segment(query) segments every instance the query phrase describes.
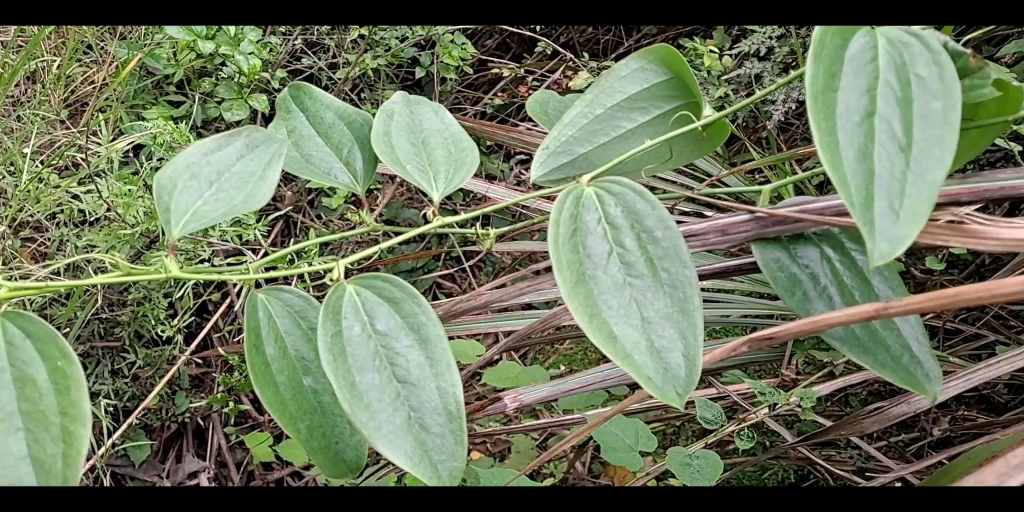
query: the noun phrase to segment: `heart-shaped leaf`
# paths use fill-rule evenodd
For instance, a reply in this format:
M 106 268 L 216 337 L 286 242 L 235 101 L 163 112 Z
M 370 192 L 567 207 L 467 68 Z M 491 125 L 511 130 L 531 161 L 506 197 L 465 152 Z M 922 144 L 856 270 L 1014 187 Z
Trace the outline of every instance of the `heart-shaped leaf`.
M 727 424 L 728 420 L 724 411 L 717 403 L 702 397 L 695 397 L 694 399 L 697 419 L 700 424 L 706 428 L 712 430 L 716 430 Z
M 667 466 L 682 483 L 688 486 L 713 486 L 724 471 L 724 464 L 716 452 L 705 449 L 700 449 L 691 454 L 686 448 L 676 446 L 668 449 L 666 461 Z
M 644 422 L 636 418 L 627 418 L 621 415 L 617 415 L 594 431 L 592 435 L 601 447 L 601 456 L 608 462 L 614 465 L 625 467 L 631 471 L 638 471 L 643 465 L 643 459 L 639 452 L 651 452 L 657 449 L 658 441 Z
M 459 363 L 466 364 L 470 364 L 476 361 L 486 352 L 486 348 L 477 341 L 468 339 L 460 339 L 450 341 L 452 347 L 453 353 Z
M 164 231 L 172 241 L 189 234 L 215 225 L 230 218 L 257 210 L 267 204 L 272 198 L 281 174 L 287 142 L 261 127 L 245 126 L 203 139 L 193 144 L 170 160 L 154 177 L 153 193 L 159 218 Z
M 908 292 L 892 264 L 868 270 L 863 242 L 857 231 L 830 229 L 815 233 L 754 241 L 752 245 L 756 260 L 775 291 L 796 314 L 804 318 L 870 302 L 889 301 L 908 296 Z M 834 328 L 819 334 L 825 341 L 852 360 L 892 383 L 936 400 L 942 385 L 942 374 L 937 360 L 931 349 L 930 339 L 920 317 L 913 315 Z
M 549 375 L 545 369 L 539 365 L 532 365 L 525 367 L 514 361 L 501 361 L 494 367 L 490 368 L 483 373 L 482 378 L 482 382 L 488 385 L 492 385 L 499 388 L 507 389 L 525 386 L 549 381 Z
M 526 101 L 526 110 L 530 118 L 549 131 L 553 128 L 566 112 L 580 97 L 580 93 L 568 94 L 564 96 L 549 89 L 536 90 Z
M 302 82 L 293 82 L 280 93 L 275 101 L 276 115 L 268 129 L 286 139 L 289 144 L 284 166 L 287 172 L 309 180 L 334 186 L 351 193 L 364 194 L 375 179 L 378 159 L 370 142 L 373 118 L 369 113 L 348 104 L 315 86 Z
M 246 101 L 242 99 L 228 99 L 220 104 L 220 110 L 222 118 L 229 123 L 237 122 L 248 118 L 251 112 L 250 107 Z
M 745 427 L 738 430 L 734 433 L 734 442 L 739 450 L 746 450 L 755 446 L 757 439 L 756 433 L 748 427 Z
M 479 150 L 472 139 L 445 107 L 420 96 L 415 96 L 399 91 L 381 105 L 374 120 L 371 136 L 372 146 L 383 163 L 428 195 L 435 204 L 463 186 L 472 176 L 479 166 Z
M 696 272 L 685 242 L 664 206 L 644 187 L 623 177 L 612 176 L 573 186 L 562 192 L 556 201 L 550 220 L 549 249 L 557 285 L 570 312 L 591 342 L 653 396 L 680 409 L 696 386 L 700 375 L 704 332 L 701 297 Z
M 603 390 L 597 390 L 595 391 L 585 392 L 560 398 L 556 401 L 556 407 L 561 410 L 569 410 L 578 411 L 585 410 L 601 406 L 607 400 L 609 396 L 608 392 Z
M 823 166 L 865 238 L 870 265 L 874 267 L 892 260 L 907 249 L 927 222 L 955 155 L 961 114 L 961 89 L 954 64 L 935 38 L 921 30 L 902 27 L 872 27 L 840 26 L 815 28 L 808 57 L 806 80 L 807 110 L 813 137 Z
M 590 88 L 569 107 L 539 147 L 531 169 L 531 181 L 536 184 L 551 185 L 597 169 L 650 140 L 697 121 L 708 112 L 691 68 L 677 50 L 666 44 L 657 44 L 638 51 L 617 63 L 597 79 Z M 723 144 L 731 132 L 728 123 L 722 120 L 700 130 L 691 131 L 626 160 L 607 171 L 606 175 L 649 176 L 692 162 L 710 153 Z
M 367 442 L 346 416 L 337 399 L 321 363 L 317 343 L 317 327 L 320 305 L 314 298 L 299 290 L 283 286 L 271 286 L 250 293 L 245 305 L 244 349 L 246 362 L 255 391 L 263 405 L 284 431 L 300 445 L 328 478 L 349 479 L 356 477 L 364 466 L 368 451 Z
M 326 297 L 319 317 L 318 344 L 324 369 L 346 414 L 378 452 L 395 464 L 431 486 L 455 486 L 461 481 L 466 465 L 468 439 L 462 385 L 452 350 L 441 322 L 425 298 L 409 284 L 395 276 L 369 272 L 335 285 Z
M 21 311 L 8 310 L 0 313 L 0 486 L 77 486 L 80 480 L 91 437 L 91 405 L 84 372 L 72 348 L 58 331 L 37 316 Z

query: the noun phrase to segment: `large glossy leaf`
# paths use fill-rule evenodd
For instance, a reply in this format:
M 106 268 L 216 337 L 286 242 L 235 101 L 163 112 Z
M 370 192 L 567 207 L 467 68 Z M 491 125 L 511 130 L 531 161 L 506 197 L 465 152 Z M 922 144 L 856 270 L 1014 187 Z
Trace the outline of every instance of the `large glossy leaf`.
M 436 205 L 443 198 L 462 187 L 470 178 L 479 166 L 479 150 L 473 140 L 444 106 L 420 96 L 415 96 L 399 91 L 381 105 L 374 120 L 371 137 L 373 147 L 382 162 L 428 195 Z
M 656 398 L 681 409 L 700 378 L 703 340 L 703 315 L 697 275 L 686 245 L 671 217 L 654 195 L 640 185 L 623 177 L 613 176 L 597 179 L 586 185 L 575 185 L 562 192 L 555 203 L 550 222 L 549 247 L 556 283 L 569 310 L 591 342 Z
M 217 224 L 233 217 L 257 210 L 270 201 L 279 180 L 288 142 L 263 128 L 252 126 L 246 126 L 203 139 L 193 144 L 170 160 L 154 177 L 153 193 L 159 218 L 165 232 L 171 240 Z
M 566 112 L 583 94 L 577 93 L 563 95 L 548 89 L 537 90 L 526 100 L 526 110 L 530 118 L 549 131 L 553 128 Z
M 244 350 L 246 362 L 254 388 L 263 405 L 289 437 L 298 442 L 320 470 L 329 478 L 348 479 L 356 477 L 364 466 L 368 451 L 367 442 L 346 416 L 321 365 L 317 342 L 317 327 L 320 305 L 314 298 L 296 288 L 273 286 L 251 292 L 245 304 Z
M 961 112 L 961 91 L 954 64 L 935 38 L 921 30 L 901 27 L 869 27 L 842 26 L 815 28 L 808 57 L 806 84 L 808 117 L 819 156 L 832 182 L 864 236 L 871 267 L 893 260 L 908 248 L 927 221 L 954 158 Z
M 797 315 L 804 318 L 865 303 L 893 300 L 907 296 L 908 292 L 893 265 L 885 265 L 868 270 L 864 245 L 860 235 L 854 230 L 827 229 L 816 233 L 755 241 L 751 244 L 758 264 L 776 292 Z M 942 374 L 921 318 L 916 315 L 833 328 L 819 335 L 833 347 L 854 361 L 896 385 L 934 399 L 938 396 L 942 383 Z
M 657 44 L 638 51 L 613 66 L 596 80 L 584 94 L 569 107 L 539 147 L 531 169 L 531 181 L 536 184 L 551 185 L 594 170 L 653 139 L 695 122 L 708 112 L 691 69 L 676 49 L 666 44 Z M 705 128 L 684 134 L 615 166 L 606 175 L 648 176 L 689 163 L 714 151 L 728 138 L 731 128 L 724 120 Z
M 369 272 L 333 286 L 324 302 L 319 319 L 318 343 L 323 366 L 345 412 L 379 453 L 430 486 L 457 486 L 464 472 L 468 447 L 467 430 L 462 386 L 454 356 L 440 321 L 424 297 L 411 285 L 392 275 Z
M 315 86 L 302 82 L 294 82 L 278 95 L 276 102 L 276 115 L 268 130 L 288 140 L 289 145 L 284 165 L 287 172 L 306 179 L 334 186 L 353 193 L 363 194 L 374 181 L 378 160 L 370 141 L 373 119 L 369 113 L 348 104 Z
M 958 44 L 943 34 L 930 29 L 929 33 L 940 42 L 954 63 L 960 79 L 963 103 L 961 116 L 964 123 L 984 121 L 1017 113 L 1024 105 L 1024 87 L 1017 83 L 1013 74 L 1001 66 L 986 60 L 976 53 Z M 1007 122 L 978 128 L 961 129 L 955 157 L 950 170 L 957 170 L 987 150 L 999 136 L 1013 125 Z
M 10 310 L 0 313 L 0 486 L 76 486 L 79 482 L 91 436 L 91 412 L 87 383 L 81 366 L 73 350 L 59 332 L 41 319 L 29 313 Z

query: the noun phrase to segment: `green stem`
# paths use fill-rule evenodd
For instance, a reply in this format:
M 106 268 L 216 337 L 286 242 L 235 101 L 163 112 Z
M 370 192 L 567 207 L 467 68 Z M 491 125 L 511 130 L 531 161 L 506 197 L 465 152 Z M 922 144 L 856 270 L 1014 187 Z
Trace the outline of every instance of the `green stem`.
M 403 233 L 374 246 L 333 262 L 263 273 L 255 271 L 275 260 L 309 246 L 349 237 L 381 228 L 374 226 L 318 238 L 284 249 L 250 264 L 210 269 L 184 269 L 170 268 L 149 273 L 133 273 L 127 276 L 119 272 L 86 279 L 50 282 L 20 283 L 0 280 L 0 301 L 52 292 L 72 288 L 175 279 L 202 281 L 242 282 L 289 277 L 303 274 L 340 269 L 422 234 L 433 233 L 462 234 L 477 234 L 477 230 L 441 229 L 446 226 L 472 219 L 529 200 L 558 193 L 574 184 L 570 182 L 558 186 L 530 193 L 519 197 L 471 212 L 444 218 L 438 218 L 429 224 L 418 228 L 386 228 L 382 230 Z M 657 145 L 694 130 L 701 129 L 750 106 L 803 75 L 805 68 L 801 68 L 780 81 L 721 112 L 647 142 L 582 177 L 578 182 L 585 184 L 617 165 Z M 539 218 L 495 231 L 506 232 L 543 222 L 547 218 Z M 810 172 L 769 185 L 758 187 L 759 191 L 786 185 L 794 178 L 806 179 Z M 246 273 L 232 274 L 227 272 L 242 271 Z M 736 191 L 741 189 L 722 189 Z
M 806 68 L 801 68 L 788 76 L 743 101 L 732 106 L 716 114 L 703 119 L 699 122 L 688 125 L 651 140 L 616 158 L 592 172 L 585 175 L 580 179 L 581 183 L 585 184 L 625 161 L 660 144 L 692 131 L 701 129 L 744 109 L 773 93 L 804 74 Z
M 387 233 L 407 233 L 419 228 L 378 225 L 344 232 L 321 236 L 286 248 L 247 264 L 217 267 L 194 267 L 183 269 L 184 273 L 208 274 L 247 271 L 255 271 L 283 257 L 309 247 L 332 242 L 360 235 L 374 232 Z M 493 235 L 497 237 L 512 232 L 546 222 L 550 216 L 544 215 L 526 221 L 493 230 Z M 463 228 L 444 228 L 431 231 L 431 234 L 472 235 L 482 234 L 480 230 Z
M 796 29 L 796 27 L 790 26 L 790 32 L 796 52 L 797 60 L 798 58 L 798 65 L 804 68 L 805 62 L 802 46 L 799 39 Z
M 170 280 L 242 282 L 280 278 L 316 272 L 330 271 L 350 264 L 422 234 L 433 233 L 462 234 L 480 234 L 480 229 L 441 229 L 447 226 L 469 220 L 498 211 L 509 206 L 548 195 L 556 194 L 574 184 L 570 182 L 562 185 L 537 191 L 474 211 L 450 217 L 437 218 L 430 224 L 417 228 L 390 227 L 384 226 L 382 231 L 403 233 L 398 236 L 339 260 L 315 265 L 263 273 L 254 272 L 259 268 L 279 258 L 315 244 L 341 239 L 376 230 L 381 230 L 381 226 L 369 227 L 321 237 L 289 247 L 249 264 L 215 269 L 172 269 L 127 275 L 117 272 L 80 280 L 40 282 L 13 282 L 0 280 L 0 301 L 39 295 L 72 288 Z M 547 215 L 491 231 L 497 236 L 542 223 L 548 219 Z M 223 273 L 226 269 L 243 271 L 246 273 L 233 274 Z
M 966 131 L 1004 123 L 1013 121 L 1024 118 L 1024 110 L 1014 114 L 980 121 L 962 123 L 960 131 Z
M 780 188 L 809 179 L 824 173 L 825 169 L 820 167 L 810 171 L 792 176 L 775 182 L 764 185 L 744 187 L 736 187 L 694 190 L 692 194 L 701 196 L 722 195 L 752 194 L 768 192 L 772 192 Z M 684 194 L 671 193 L 669 194 L 661 194 L 656 196 L 660 201 L 673 200 L 688 197 Z
M 366 227 L 341 233 L 328 235 L 312 239 L 283 249 L 251 263 L 247 266 L 253 271 L 257 270 L 270 263 L 283 257 L 311 246 L 332 242 L 355 236 L 372 232 L 376 228 L 372 227 Z

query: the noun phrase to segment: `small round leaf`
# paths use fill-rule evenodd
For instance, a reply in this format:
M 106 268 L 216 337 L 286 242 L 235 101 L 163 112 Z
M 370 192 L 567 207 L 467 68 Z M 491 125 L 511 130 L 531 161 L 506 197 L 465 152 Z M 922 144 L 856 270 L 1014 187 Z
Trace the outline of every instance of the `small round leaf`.
M 688 486 L 713 486 L 724 471 L 724 464 L 716 452 L 705 449 L 700 449 L 692 453 L 682 447 L 672 447 L 667 452 L 667 466 L 682 483 Z
M 743 450 L 752 448 L 756 443 L 757 435 L 751 428 L 744 427 L 735 432 L 734 437 L 734 441 L 738 449 Z
M 530 95 L 526 102 L 526 110 L 530 118 L 549 131 L 553 128 L 566 112 L 582 95 L 578 93 L 573 94 L 563 95 L 549 89 L 543 89 L 537 91 Z
M 725 413 L 721 406 L 714 402 L 705 398 L 695 396 L 694 400 L 698 422 L 707 429 L 716 430 L 724 426 L 728 421 Z

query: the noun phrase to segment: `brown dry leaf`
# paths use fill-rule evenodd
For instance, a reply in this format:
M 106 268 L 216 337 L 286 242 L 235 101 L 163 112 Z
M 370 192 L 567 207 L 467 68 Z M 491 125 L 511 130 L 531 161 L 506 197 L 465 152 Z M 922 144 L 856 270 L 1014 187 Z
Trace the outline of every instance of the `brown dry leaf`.
M 605 465 L 604 474 L 604 480 L 609 481 L 615 486 L 624 486 L 635 478 L 635 475 L 625 467 L 612 465 Z
M 29 247 L 23 246 L 18 249 L 17 253 L 24 262 L 29 265 L 37 265 L 38 263 L 35 259 L 31 250 Z
M 175 465 L 171 467 L 168 482 L 171 486 L 177 485 L 185 481 L 194 473 L 209 468 L 207 463 L 197 458 L 192 453 L 186 453 L 181 463 Z
M 164 479 L 160 476 L 165 472 L 165 465 L 157 461 L 152 457 L 148 458 L 140 467 L 136 468 L 132 462 L 126 457 L 119 457 L 106 462 L 106 468 L 113 472 L 121 474 L 129 477 L 148 482 L 158 484 L 162 483 Z

